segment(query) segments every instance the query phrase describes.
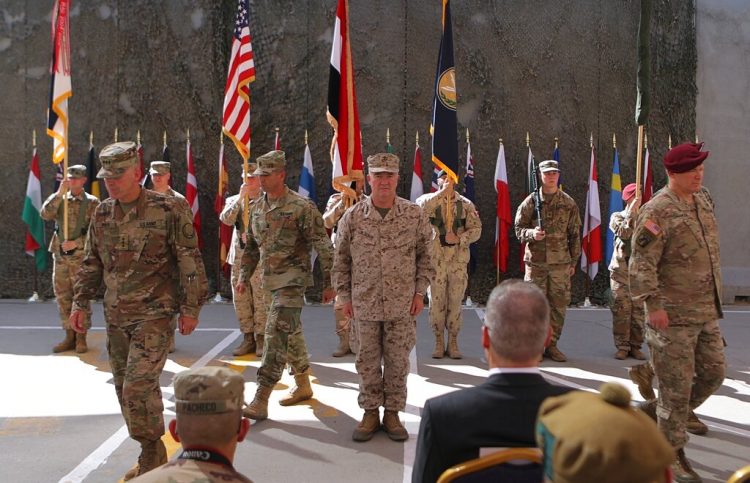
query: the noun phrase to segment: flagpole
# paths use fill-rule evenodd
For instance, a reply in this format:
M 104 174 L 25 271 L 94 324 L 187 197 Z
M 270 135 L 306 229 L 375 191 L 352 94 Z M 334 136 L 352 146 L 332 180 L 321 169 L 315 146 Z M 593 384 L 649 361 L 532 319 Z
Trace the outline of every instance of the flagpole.
M 38 271 L 36 267 L 35 256 L 32 260 L 33 266 L 32 270 L 34 274 L 34 280 L 33 278 L 34 287 L 32 296 L 26 301 L 33 303 L 43 301 L 39 295 L 38 282 Z M 32 144 L 33 150 L 36 150 L 36 131 L 34 128 L 32 131 Z
M 221 289 L 223 278 L 221 254 L 221 221 L 219 221 L 218 227 L 219 247 L 217 260 L 216 285 L 216 293 L 212 303 L 224 302 L 224 299 L 221 294 Z M 219 162 L 218 191 L 219 195 L 222 196 L 223 174 L 224 169 L 223 164 L 223 130 L 220 129 L 220 148 L 221 158 Z
M 118 141 L 118 128 L 116 127 L 114 131 L 114 142 L 117 143 Z
M 69 189 L 66 187 L 63 194 L 63 240 L 68 241 L 68 196 L 67 196 Z M 65 142 L 64 140 L 65 149 L 63 163 L 63 182 L 67 184 L 68 176 L 67 169 L 68 171 L 69 149 L 67 123 L 65 125 Z
M 636 175 L 636 199 L 639 200 L 642 198 L 642 192 L 643 188 L 642 186 L 643 160 L 644 138 L 644 125 L 638 125 L 638 143 L 637 152 Z
M 590 278 L 588 272 L 588 258 L 591 254 L 587 255 L 587 265 L 585 271 L 586 275 L 585 280 L 585 294 L 584 307 L 592 307 L 593 305 L 590 300 L 589 296 L 590 286 Z M 588 212 L 588 201 L 589 193 L 591 189 L 591 168 L 590 166 L 588 175 L 589 181 L 588 179 L 587 201 L 586 199 L 587 207 Z M 593 153 L 593 133 L 591 133 L 590 138 L 590 147 Z M 592 234 L 588 233 L 589 241 Z M 589 230 L 591 230 L 590 224 L 589 225 Z M 586 223 L 589 223 L 590 223 L 587 219 Z

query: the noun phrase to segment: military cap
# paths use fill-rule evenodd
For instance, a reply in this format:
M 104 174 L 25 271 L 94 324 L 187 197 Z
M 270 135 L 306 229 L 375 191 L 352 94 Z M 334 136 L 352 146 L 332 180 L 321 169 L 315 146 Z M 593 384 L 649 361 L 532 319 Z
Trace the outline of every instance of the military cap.
M 274 150 L 256 158 L 257 167 L 253 173 L 254 176 L 266 175 L 283 170 L 286 168 L 285 155 L 284 151 Z
M 166 161 L 156 160 L 158 161 L 152 161 L 150 164 L 149 175 L 162 175 L 171 173 L 171 163 Z
M 559 171 L 558 162 L 554 160 L 544 160 L 546 161 L 542 161 L 539 165 L 539 170 L 543 173 L 551 171 Z
M 623 189 L 622 193 L 622 197 L 623 201 L 628 201 L 635 196 L 636 190 L 636 183 L 630 183 Z
M 254 174 L 258 167 L 258 164 L 254 162 L 249 162 L 248 165 L 248 170 L 245 177 L 254 177 L 258 175 Z
M 675 452 L 652 419 L 640 410 L 630 406 L 630 393 L 625 387 L 615 383 L 605 383 L 600 388 L 601 394 L 577 391 L 546 399 L 540 407 L 536 430 L 537 445 L 543 450 L 545 480 L 557 483 L 599 482 L 621 483 L 665 481 L 666 471 L 675 458 Z
M 85 178 L 87 175 L 87 170 L 86 166 L 78 164 L 79 165 L 73 165 L 68 167 L 67 172 L 68 178 L 72 179 L 76 179 Z
M 669 150 L 665 155 L 663 159 L 664 166 L 669 172 L 676 173 L 681 173 L 689 171 L 702 164 L 709 155 L 708 151 L 705 152 L 701 151 L 704 143 L 683 143 Z
M 136 144 L 131 141 L 112 143 L 104 147 L 100 152 L 99 157 L 102 167 L 97 174 L 97 178 L 116 178 L 122 176 L 127 169 L 137 164 L 138 160 L 136 148 Z
M 371 173 L 389 172 L 394 173 L 399 173 L 399 158 L 395 155 L 391 153 L 379 153 L 368 156 L 367 160 L 368 170 Z
M 178 373 L 174 381 L 174 390 L 176 405 L 177 414 L 206 415 L 224 413 L 242 409 L 244 405 L 244 379 L 236 372 L 224 367 L 206 366 L 197 369 L 193 369 Z

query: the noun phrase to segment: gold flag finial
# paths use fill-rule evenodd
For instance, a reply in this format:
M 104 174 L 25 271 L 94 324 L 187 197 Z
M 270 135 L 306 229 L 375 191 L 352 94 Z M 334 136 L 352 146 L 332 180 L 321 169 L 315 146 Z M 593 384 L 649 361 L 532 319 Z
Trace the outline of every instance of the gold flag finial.
M 613 144 L 613 148 L 616 148 L 616 135 L 617 134 L 613 133 L 613 137 L 612 140 Z
M 137 144 L 140 145 L 141 143 L 141 137 L 140 130 L 138 130 L 136 140 L 137 138 Z
M 90 147 L 93 147 L 93 131 L 90 131 L 89 141 L 90 145 Z
M 118 128 L 116 127 L 114 131 L 114 141 L 115 143 L 118 142 Z
M 593 132 L 591 132 L 590 137 L 590 146 L 593 150 Z
M 186 139 L 189 144 L 190 141 L 190 133 L 189 128 L 187 128 L 186 133 Z
M 467 127 L 466 132 L 466 139 L 467 145 L 470 141 L 470 137 L 469 130 Z
M 32 131 L 32 144 L 33 148 L 36 148 L 36 131 L 34 128 Z
M 390 130 L 391 129 L 387 128 L 386 137 L 387 144 L 390 144 Z
M 698 134 L 696 132 L 695 137 L 695 143 L 698 144 L 699 144 L 700 141 L 699 140 Z
M 419 132 L 418 130 L 416 131 L 415 140 L 416 144 L 419 145 Z
M 163 146 L 167 146 L 167 133 L 165 129 L 163 132 Z M 223 134 L 223 131 L 222 132 Z
M 672 147 L 672 142 L 671 133 L 668 138 L 668 149 L 671 149 Z
M 503 143 L 503 138 L 499 138 L 499 144 L 502 145 Z
M 308 131 L 306 128 L 305 133 L 305 145 L 309 144 L 308 143 Z
M 526 146 L 529 147 L 530 145 L 530 136 L 528 131 L 527 130 L 526 139 Z
M 559 137 L 555 137 L 554 140 L 554 145 L 555 149 L 558 149 L 559 145 Z

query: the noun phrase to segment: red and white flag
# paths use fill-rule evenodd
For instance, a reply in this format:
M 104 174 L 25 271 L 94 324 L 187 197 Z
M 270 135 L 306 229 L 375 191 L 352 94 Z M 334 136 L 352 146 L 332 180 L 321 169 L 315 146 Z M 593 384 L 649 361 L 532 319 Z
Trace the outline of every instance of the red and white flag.
M 508 232 L 509 228 L 512 224 L 510 200 L 504 145 L 500 143 L 495 170 L 495 188 L 497 195 L 495 247 L 493 255 L 493 260 L 495 264 L 502 272 L 506 272 L 507 268 L 507 261 L 509 254 L 509 239 Z
M 144 150 L 141 142 L 140 135 L 140 131 L 137 134 L 137 156 L 139 164 L 139 168 L 141 172 L 141 176 L 140 185 L 145 186 L 147 174 L 148 174 L 146 169 L 144 155 Z
M 582 242 L 582 246 L 581 269 L 593 280 L 598 272 L 599 262 L 603 260 L 601 226 L 601 217 L 599 200 L 598 185 L 595 151 L 592 145 L 591 157 L 585 215 Z
M 653 195 L 653 185 L 652 172 L 650 164 L 650 154 L 647 146 L 645 153 L 643 169 L 644 167 L 644 179 L 643 184 L 642 199 L 641 203 L 644 204 L 650 200 Z
M 53 138 L 53 163 L 60 163 L 65 159 L 68 146 L 68 98 L 72 96 L 71 73 L 71 61 L 69 31 L 69 14 L 70 4 L 69 0 L 55 0 L 52 16 L 52 29 L 51 34 L 53 54 L 50 69 L 51 78 L 50 101 L 47 114 L 47 134 Z
M 417 139 L 415 150 L 410 195 L 410 201 L 415 202 L 418 197 L 425 193 L 422 178 L 421 155 L 419 143 Z
M 199 207 L 198 190 L 195 167 L 192 155 L 190 140 L 188 135 L 186 147 L 187 167 L 187 179 L 185 195 L 188 204 L 191 208 L 193 219 L 193 224 L 198 240 L 198 245 L 202 250 L 203 246 L 201 232 L 201 219 Z
M 219 164 L 218 183 L 218 187 L 216 196 L 214 202 L 214 211 L 218 217 L 223 211 L 228 194 L 228 173 L 224 157 L 224 144 L 222 139 L 220 147 L 218 166 Z M 221 270 L 225 277 L 229 277 L 231 268 L 228 258 L 234 226 L 223 223 L 219 223 L 219 253 Z
M 231 55 L 225 89 L 222 126 L 224 134 L 232 140 L 243 159 L 249 159 L 251 134 L 250 123 L 250 109 L 251 105 L 249 84 L 255 80 L 255 71 L 248 16 L 248 0 L 239 0 L 233 35 Z

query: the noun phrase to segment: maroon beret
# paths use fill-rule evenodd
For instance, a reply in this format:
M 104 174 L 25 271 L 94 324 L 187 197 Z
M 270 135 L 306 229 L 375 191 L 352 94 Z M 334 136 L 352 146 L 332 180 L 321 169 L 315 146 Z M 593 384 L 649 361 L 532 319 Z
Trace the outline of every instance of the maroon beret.
M 629 200 L 634 197 L 634 196 L 636 192 L 636 184 L 634 183 L 629 183 L 623 190 L 622 195 L 622 199 L 627 202 Z
M 709 155 L 709 151 L 701 152 L 704 143 L 685 143 L 674 147 L 666 153 L 663 160 L 664 166 L 669 172 L 676 173 L 681 173 L 689 171 L 702 164 Z

